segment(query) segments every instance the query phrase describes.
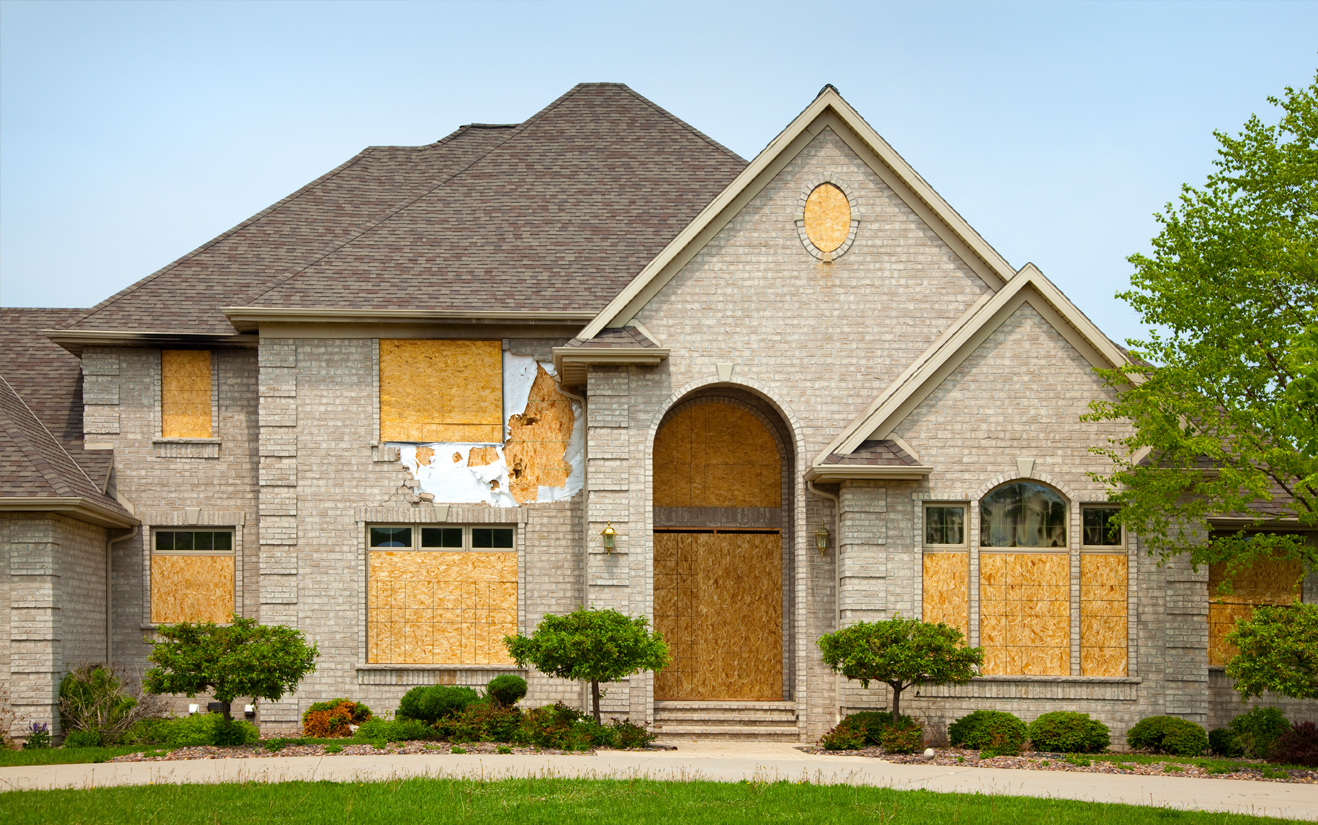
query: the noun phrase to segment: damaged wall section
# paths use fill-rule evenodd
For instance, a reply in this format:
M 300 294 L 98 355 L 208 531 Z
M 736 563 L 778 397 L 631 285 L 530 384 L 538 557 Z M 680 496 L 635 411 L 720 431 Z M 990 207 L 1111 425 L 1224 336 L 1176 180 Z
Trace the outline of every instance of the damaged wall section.
M 417 488 L 443 503 L 486 503 L 494 506 L 513 507 L 528 503 L 567 500 L 581 490 L 584 476 L 584 422 L 581 406 L 558 391 L 553 365 L 503 351 L 501 375 L 502 397 L 501 424 L 481 433 L 489 438 L 396 444 L 400 449 L 400 460 L 414 476 Z M 382 429 L 384 433 L 384 349 L 381 341 L 381 393 Z M 483 378 L 475 392 L 491 383 Z

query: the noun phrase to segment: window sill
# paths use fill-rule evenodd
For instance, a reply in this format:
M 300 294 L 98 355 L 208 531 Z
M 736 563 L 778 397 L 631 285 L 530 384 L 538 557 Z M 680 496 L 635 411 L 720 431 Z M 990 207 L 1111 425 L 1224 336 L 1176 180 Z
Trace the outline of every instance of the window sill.
M 220 457 L 221 439 L 179 438 L 157 438 L 152 441 L 153 451 L 156 457 L 173 458 L 216 459 Z
M 505 673 L 527 676 L 527 671 L 514 665 L 428 665 L 360 664 L 356 666 L 358 685 L 375 686 L 393 686 L 406 687 L 437 684 L 482 687 L 494 676 Z
M 976 677 L 968 683 L 940 685 L 924 685 L 919 687 L 917 695 L 931 698 L 1014 699 L 1053 701 L 1137 701 L 1139 686 L 1143 679 L 1135 677 L 1033 676 L 1003 676 L 993 675 Z

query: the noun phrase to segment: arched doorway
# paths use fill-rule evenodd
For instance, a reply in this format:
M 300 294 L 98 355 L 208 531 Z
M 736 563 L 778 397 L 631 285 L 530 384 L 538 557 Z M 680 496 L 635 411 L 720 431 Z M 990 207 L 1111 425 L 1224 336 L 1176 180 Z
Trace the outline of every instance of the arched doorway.
M 654 623 L 670 645 L 675 663 L 655 676 L 655 700 L 746 700 L 778 701 L 784 699 L 784 533 L 789 532 L 785 464 L 789 453 L 779 425 L 756 405 L 727 395 L 686 400 L 669 411 L 657 432 L 654 447 Z

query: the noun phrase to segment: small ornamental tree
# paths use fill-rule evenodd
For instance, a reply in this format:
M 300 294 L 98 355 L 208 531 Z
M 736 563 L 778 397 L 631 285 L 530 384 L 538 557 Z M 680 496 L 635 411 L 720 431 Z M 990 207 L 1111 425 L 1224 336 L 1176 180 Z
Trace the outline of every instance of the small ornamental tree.
M 648 621 L 642 617 L 631 618 L 614 610 L 581 609 L 564 616 L 546 615 L 529 638 L 518 635 L 503 638 L 509 653 L 519 667 L 533 666 L 545 674 L 560 678 L 591 682 L 594 721 L 600 722 L 600 683 L 616 681 L 644 670 L 659 670 L 671 664 L 669 650 L 661 635 L 647 630 Z
M 231 706 L 234 699 L 247 696 L 275 701 L 292 692 L 304 677 L 314 671 L 318 650 L 315 644 L 307 645 L 301 631 L 279 625 L 267 626 L 235 615 L 231 625 L 186 622 L 158 627 L 149 660 L 156 665 L 144 674 L 143 688 L 152 694 L 184 694 L 191 698 L 210 691 L 221 705 L 225 721 L 232 721 Z
M 1227 662 L 1225 670 L 1244 701 L 1268 690 L 1280 695 L 1300 699 L 1318 699 L 1318 605 L 1303 603 L 1282 606 L 1258 606 L 1251 619 L 1240 619 L 1225 640 L 1238 648 L 1239 653 Z
M 834 671 L 868 688 L 870 681 L 884 682 L 893 689 L 893 723 L 900 725 L 900 697 L 903 690 L 915 684 L 965 683 L 976 675 L 972 667 L 983 664 L 983 649 L 967 647 L 961 631 L 942 623 L 926 623 L 918 619 L 898 617 L 878 622 L 861 622 L 822 636 L 818 642 L 824 661 Z

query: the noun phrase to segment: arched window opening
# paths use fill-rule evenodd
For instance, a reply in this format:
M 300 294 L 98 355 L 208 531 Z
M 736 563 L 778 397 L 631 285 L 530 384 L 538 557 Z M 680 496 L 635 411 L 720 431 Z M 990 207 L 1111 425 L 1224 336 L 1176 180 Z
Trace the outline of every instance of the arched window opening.
M 1011 482 L 995 489 L 981 500 L 981 531 L 980 546 L 985 547 L 1068 547 L 1066 524 L 1067 503 L 1051 488 L 1035 482 Z

